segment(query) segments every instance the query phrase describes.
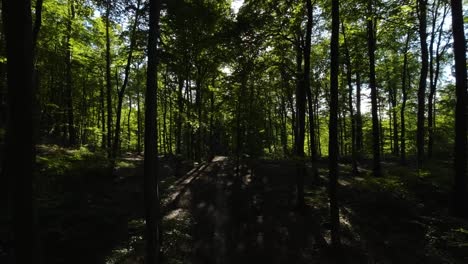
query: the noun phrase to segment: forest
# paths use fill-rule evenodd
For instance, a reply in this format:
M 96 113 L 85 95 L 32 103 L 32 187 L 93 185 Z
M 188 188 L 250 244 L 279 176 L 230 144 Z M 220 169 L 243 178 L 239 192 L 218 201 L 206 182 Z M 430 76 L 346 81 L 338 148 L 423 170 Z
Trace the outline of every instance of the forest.
M 397 263 L 468 263 L 468 125 L 468 79 L 467 74 L 468 0 L 23 0 L 1 0 L 0 33 L 0 263 L 24 264 L 87 263 L 105 264 L 170 263 Z

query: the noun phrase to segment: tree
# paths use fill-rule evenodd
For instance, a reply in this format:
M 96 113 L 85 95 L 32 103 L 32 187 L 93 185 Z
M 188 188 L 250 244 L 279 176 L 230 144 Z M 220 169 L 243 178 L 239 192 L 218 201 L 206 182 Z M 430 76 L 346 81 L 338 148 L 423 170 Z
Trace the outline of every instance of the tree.
M 467 159 L 467 87 L 468 89 L 467 80 L 466 51 L 464 30 L 463 23 L 463 9 L 461 0 L 451 0 L 453 37 L 454 43 L 455 66 L 456 84 L 456 99 L 455 122 L 455 145 L 454 162 L 455 176 L 453 186 L 452 209 L 452 213 L 457 216 L 468 216 L 467 195 L 467 177 L 466 173 Z
M 374 9 L 373 4 L 373 0 L 369 0 L 367 5 L 368 9 L 367 28 L 368 56 L 369 54 L 369 84 L 371 92 L 372 131 L 373 143 L 373 173 L 375 177 L 381 177 L 380 151 L 380 139 L 378 109 L 377 97 L 378 97 L 376 84 L 375 63 L 376 36 L 375 19 Z
M 332 245 L 336 247 L 340 247 L 340 231 L 339 212 L 337 192 L 338 182 L 338 139 L 337 135 L 338 123 L 338 90 L 339 68 L 339 28 L 340 24 L 339 17 L 339 0 L 332 0 L 332 31 L 330 48 L 331 52 L 330 73 L 330 110 L 329 133 L 329 193 L 330 207 L 331 225 L 332 229 L 331 234 Z
M 352 81 L 351 57 L 349 50 L 345 26 L 342 22 L 342 32 L 344 40 L 345 59 L 346 69 L 346 78 L 348 86 L 348 105 L 350 114 L 351 124 L 351 141 L 352 163 L 352 171 L 354 175 L 358 173 L 357 161 L 356 142 L 356 118 L 354 114 L 352 94 L 353 94 Z
M 12 211 L 12 223 L 14 254 L 12 261 L 16 263 L 35 263 L 33 247 L 36 235 L 34 225 L 33 196 L 33 178 L 35 158 L 34 130 L 33 121 L 33 42 L 31 8 L 31 2 L 27 0 L 5 0 L 2 4 L 2 13 L 4 20 L 7 49 L 8 106 L 8 120 L 6 140 L 6 158 L 3 170 L 4 175 L 8 181 L 9 190 L 9 199 Z
M 157 41 L 159 34 L 159 24 L 161 1 L 157 0 L 150 0 L 149 5 L 149 20 L 148 47 L 147 51 L 148 55 L 147 78 L 145 104 L 145 132 L 144 139 L 145 143 L 144 156 L 144 192 L 146 225 L 146 263 L 150 264 L 159 263 L 159 255 L 161 238 L 160 237 L 160 218 L 161 218 L 158 180 L 158 162 L 157 129 L 157 70 L 158 66 Z
M 77 136 L 75 126 L 74 114 L 73 105 L 73 88 L 72 65 L 71 39 L 72 29 L 72 24 L 75 17 L 75 5 L 74 0 L 68 0 L 68 17 L 67 22 L 66 47 L 66 83 L 66 107 L 67 111 L 68 131 L 68 145 L 72 146 L 76 145 L 77 141 Z
M 427 19 L 426 15 L 427 5 L 427 0 L 418 0 L 418 6 L 419 30 L 421 53 L 421 67 L 419 84 L 418 91 L 418 102 L 417 125 L 417 157 L 418 169 L 422 168 L 424 157 L 425 120 L 425 97 L 427 81 L 428 67 L 428 57 L 427 34 Z
M 133 56 L 133 51 L 136 44 L 136 33 L 139 21 L 140 4 L 141 0 L 137 0 L 137 4 L 135 8 L 135 19 L 133 24 L 131 28 L 130 37 L 130 44 L 128 53 L 127 60 L 124 72 L 124 79 L 122 85 L 118 91 L 118 100 L 116 118 L 116 122 L 114 139 L 114 143 L 112 149 L 112 167 L 114 167 L 115 160 L 118 154 L 120 146 L 121 117 L 122 113 L 122 108 L 123 100 L 129 79 L 130 70 L 132 62 Z
M 106 134 L 107 143 L 108 157 L 112 157 L 112 94 L 111 71 L 111 53 L 110 28 L 111 2 L 112 0 L 105 0 L 106 4 L 105 20 L 106 50 L 106 93 L 107 115 L 107 136 Z
M 306 0 L 307 17 L 306 32 L 305 44 L 304 49 L 304 84 L 307 97 L 309 120 L 310 145 L 311 153 L 311 160 L 315 168 L 315 164 L 317 160 L 317 151 L 315 131 L 315 121 L 313 108 L 314 108 L 311 88 L 310 75 L 310 63 L 311 43 L 311 39 L 313 19 L 313 8 L 311 0 Z
M 400 112 L 400 118 L 401 128 L 400 135 L 401 157 L 401 163 L 404 164 L 406 163 L 406 137 L 405 116 L 406 104 L 407 102 L 409 85 L 408 84 L 408 58 L 409 46 L 411 35 L 411 29 L 409 29 L 406 37 L 405 46 L 403 52 L 403 56 L 404 56 L 403 60 L 402 81 L 402 102 Z
M 440 75 L 441 61 L 448 45 L 442 46 L 443 26 L 445 23 L 446 16 L 448 15 L 448 4 L 443 1 L 438 0 L 434 0 L 432 7 L 432 18 L 429 51 L 429 78 L 430 82 L 429 85 L 428 110 L 428 150 L 427 148 L 428 158 L 432 158 L 433 153 L 435 122 L 435 109 L 436 89 Z M 442 4 L 443 10 L 441 14 L 442 17 L 440 22 L 437 26 L 437 21 L 439 17 L 439 10 Z M 434 52 L 434 43 L 436 47 Z

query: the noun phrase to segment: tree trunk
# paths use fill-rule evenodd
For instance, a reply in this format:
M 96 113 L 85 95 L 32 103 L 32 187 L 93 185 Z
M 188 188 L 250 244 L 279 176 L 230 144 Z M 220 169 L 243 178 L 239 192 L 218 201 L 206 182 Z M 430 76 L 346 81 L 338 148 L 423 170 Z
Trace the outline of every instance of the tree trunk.
M 330 110 L 329 133 L 329 193 L 330 207 L 331 229 L 331 239 L 333 247 L 339 247 L 341 243 L 340 240 L 340 231 L 338 197 L 337 193 L 338 183 L 338 140 L 337 136 L 338 120 L 338 113 L 339 109 L 338 100 L 339 56 L 339 27 L 340 23 L 339 18 L 339 0 L 332 0 L 332 24 L 331 47 L 330 98 Z
M 177 117 L 176 136 L 176 154 L 180 155 L 181 153 L 182 130 L 182 123 L 183 103 L 183 86 L 184 80 L 180 77 L 179 76 L 178 93 L 178 97 L 177 101 L 178 105 Z
M 68 145 L 72 146 L 76 145 L 77 141 L 76 135 L 77 136 L 75 127 L 74 122 L 73 97 L 72 70 L 71 46 L 72 22 L 75 17 L 74 3 L 73 0 L 69 0 L 69 17 L 67 22 L 66 51 L 66 95 L 65 99 L 66 103 L 68 131 Z
M 146 240 L 146 256 L 145 263 L 152 264 L 160 263 L 160 223 L 161 219 L 160 210 L 160 203 L 158 183 L 158 166 L 157 131 L 157 68 L 158 61 L 157 54 L 157 41 L 159 33 L 159 22 L 161 2 L 158 0 L 150 0 L 149 5 L 149 20 L 148 45 L 148 57 L 147 78 L 145 104 L 145 139 L 144 162 L 144 196 L 145 206 L 146 228 L 145 236 Z
M 112 156 L 112 148 L 111 150 L 112 142 L 112 97 L 111 92 L 112 94 L 111 73 L 111 63 L 110 48 L 111 50 L 110 41 L 110 36 L 109 32 L 110 22 L 111 0 L 107 0 L 106 7 L 106 86 L 107 120 L 107 143 L 108 157 L 111 158 Z
M 104 88 L 102 83 L 101 80 L 99 84 L 100 94 L 99 99 L 100 107 L 100 111 L 101 125 L 102 123 L 101 130 L 102 135 L 101 142 L 101 146 L 104 150 L 106 147 L 106 134 L 105 107 L 105 101 Z
M 417 161 L 418 169 L 422 168 L 424 156 L 424 143 L 425 133 L 424 129 L 425 121 L 425 103 L 426 81 L 428 70 L 428 54 L 426 24 L 426 18 L 427 0 L 418 0 L 419 33 L 420 38 L 421 50 L 421 68 L 419 84 L 418 93 L 418 102 L 417 125 Z
M 120 146 L 121 115 L 123 100 L 128 82 L 130 70 L 133 54 L 133 50 L 136 43 L 136 28 L 137 30 L 140 8 L 140 0 L 138 0 L 135 12 L 135 20 L 132 29 L 129 51 L 127 58 L 127 61 L 124 74 L 124 79 L 121 87 L 118 93 L 118 101 L 116 119 L 116 124 L 115 131 L 114 142 L 112 150 L 112 168 L 115 164 L 115 159 L 117 158 Z
M 456 98 L 457 98 L 455 114 L 455 135 L 454 166 L 455 170 L 451 211 L 456 216 L 468 216 L 467 195 L 467 177 L 466 173 L 467 161 L 467 79 L 466 51 L 464 29 L 462 2 L 461 0 L 451 0 L 452 14 L 452 22 L 454 45 L 455 64 L 456 86 Z
M 380 144 L 379 121 L 378 112 L 376 80 L 375 71 L 375 56 L 376 42 L 375 35 L 376 31 L 374 23 L 373 13 L 373 0 L 368 0 L 368 15 L 369 17 L 367 21 L 368 46 L 369 64 L 369 84 L 371 92 L 372 131 L 373 139 L 373 173 L 375 177 L 381 177 L 380 152 Z
M 408 93 L 407 82 L 408 70 L 408 56 L 409 46 L 411 35 L 411 31 L 408 31 L 406 39 L 405 47 L 404 52 L 403 69 L 402 76 L 402 104 L 400 112 L 401 132 L 400 144 L 401 146 L 401 163 L 404 164 L 406 163 L 406 137 L 405 132 L 406 134 L 405 121 L 405 115 L 406 105 Z M 409 80 L 408 84 L 410 84 Z
M 7 187 L 9 210 L 8 215 L 12 216 L 11 225 L 13 244 L 13 258 L 16 263 L 36 263 L 34 247 L 36 237 L 33 195 L 33 179 L 35 159 L 34 129 L 33 120 L 33 102 L 34 98 L 33 85 L 33 51 L 31 5 L 30 0 L 4 0 L 2 4 L 2 13 L 6 38 L 7 58 L 8 112 L 8 122 L 6 134 L 6 150 L 5 161 L 3 165 L 2 178 L 6 179 L 8 188 Z
M 311 43 L 311 39 L 313 19 L 313 9 L 312 5 L 311 0 L 306 0 L 307 12 L 307 17 L 306 34 L 304 50 L 304 86 L 307 98 L 308 105 L 309 119 L 310 148 L 311 152 L 311 160 L 314 166 L 317 159 L 317 151 L 315 133 L 315 129 L 314 125 L 315 123 L 314 118 L 313 103 L 311 91 L 310 78 L 310 61 Z
M 441 1 L 436 1 L 433 3 L 437 3 L 435 9 L 433 6 L 432 28 L 431 35 L 430 48 L 429 46 L 430 58 L 429 67 L 430 85 L 429 83 L 430 91 L 428 101 L 428 158 L 432 158 L 433 152 L 434 139 L 435 121 L 435 102 L 437 85 L 440 71 L 440 60 L 445 48 L 441 52 L 440 49 L 443 31 L 443 27 L 448 11 L 447 5 L 444 2 L 444 9 L 442 15 L 442 20 L 439 25 L 436 31 L 436 24 L 437 16 Z M 436 45 L 436 50 L 434 55 L 433 47 L 436 36 L 436 32 L 438 39 Z M 435 65 L 433 64 L 435 59 Z
M 361 108 L 361 85 L 360 74 L 358 70 L 356 73 L 356 151 L 357 159 L 359 160 L 362 158 L 363 140 L 362 119 Z
M 132 104 L 132 100 L 130 94 L 128 97 L 129 107 L 127 119 L 127 135 L 128 137 L 127 150 L 130 151 L 131 141 L 131 120 Z
M 305 105 L 306 95 L 303 76 L 302 69 L 302 55 L 303 53 L 301 47 L 301 36 L 300 32 L 297 36 L 296 47 L 296 71 L 297 76 L 296 85 L 296 125 L 295 148 L 295 153 L 297 160 L 296 184 L 297 186 L 297 202 L 296 204 L 298 208 L 303 208 L 305 204 L 304 203 L 304 187 L 305 165 L 303 160 L 304 154 L 305 125 Z
M 351 142 L 352 164 L 352 171 L 354 175 L 358 173 L 357 163 L 356 142 L 356 119 L 354 115 L 353 102 L 352 97 L 353 93 L 352 82 L 352 74 L 351 61 L 348 44 L 346 37 L 346 32 L 345 27 L 343 22 L 342 25 L 342 32 L 344 39 L 345 60 L 346 64 L 346 76 L 348 87 L 348 105 L 350 113 L 351 129 Z
M 136 83 L 137 89 L 137 152 L 139 155 L 142 151 L 141 141 L 142 127 L 141 113 L 140 100 L 140 85 L 138 77 L 137 78 L 137 85 Z

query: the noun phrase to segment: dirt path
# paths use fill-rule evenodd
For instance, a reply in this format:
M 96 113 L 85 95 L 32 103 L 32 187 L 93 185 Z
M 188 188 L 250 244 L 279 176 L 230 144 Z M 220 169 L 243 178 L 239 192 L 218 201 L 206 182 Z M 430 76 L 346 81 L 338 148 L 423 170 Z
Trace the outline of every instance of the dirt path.
M 203 167 L 195 174 L 187 177 L 184 181 L 185 185 L 179 187 L 173 195 L 168 195 L 172 198 L 171 209 L 168 213 L 169 218 L 173 218 L 175 214 L 188 216 L 191 220 L 189 232 L 193 241 L 189 256 L 184 262 L 197 263 L 326 263 L 316 243 L 316 230 L 310 226 L 317 222 L 310 210 L 300 214 L 292 209 L 294 198 L 291 194 L 294 184 L 289 177 L 264 174 L 253 174 L 251 169 L 243 167 L 240 177 L 236 177 L 234 162 L 226 157 L 215 157 L 213 161 Z

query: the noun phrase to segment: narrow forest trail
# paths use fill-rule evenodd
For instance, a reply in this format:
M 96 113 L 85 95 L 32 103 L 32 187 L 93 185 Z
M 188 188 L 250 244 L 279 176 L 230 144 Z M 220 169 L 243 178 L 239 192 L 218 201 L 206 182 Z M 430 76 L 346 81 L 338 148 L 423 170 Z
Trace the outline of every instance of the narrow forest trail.
M 280 173 L 270 174 L 263 172 L 255 174 L 252 169 L 242 165 L 237 177 L 236 168 L 233 160 L 226 157 L 215 157 L 210 163 L 203 165 L 197 170 L 188 174 L 175 186 L 170 187 L 173 191 L 163 203 L 166 209 L 166 221 L 182 215 L 190 219 L 190 233 L 192 244 L 185 262 L 196 263 L 327 263 L 320 251 L 320 247 L 316 242 L 319 227 L 313 213 L 309 211 L 301 214 L 294 210 L 293 197 L 294 186 L 293 177 L 285 177 Z

